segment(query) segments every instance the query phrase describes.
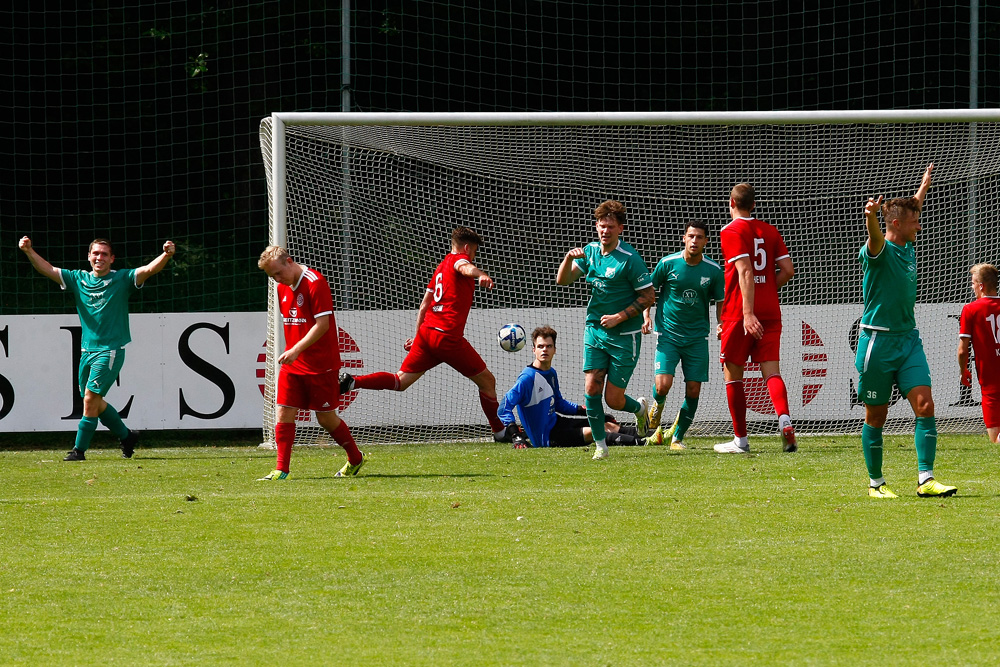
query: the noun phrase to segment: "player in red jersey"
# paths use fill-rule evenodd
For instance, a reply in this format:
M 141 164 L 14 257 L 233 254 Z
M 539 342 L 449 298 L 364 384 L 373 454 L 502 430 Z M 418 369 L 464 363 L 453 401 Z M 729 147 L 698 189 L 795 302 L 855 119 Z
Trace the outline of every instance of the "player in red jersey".
M 397 373 L 379 372 L 354 377 L 347 373 L 340 373 L 340 393 L 358 389 L 405 391 L 427 371 L 442 363 L 446 363 L 474 382 L 479 389 L 480 403 L 496 440 L 502 439 L 506 429 L 496 413 L 499 407 L 495 378 L 481 357 L 464 336 L 465 325 L 471 308 L 476 285 L 492 290 L 494 283 L 493 279 L 473 263 L 482 239 L 477 233 L 467 227 L 457 227 L 453 232 L 451 240 L 451 253 L 446 256 L 434 271 L 418 311 L 415 335 L 404 343 L 404 348 L 408 353 Z
M 282 316 L 286 349 L 278 358 L 280 369 L 277 384 L 277 411 L 275 429 L 277 456 L 275 469 L 259 481 L 282 480 L 288 478 L 290 458 L 295 436 L 295 417 L 299 409 L 315 411 L 318 422 L 347 453 L 348 461 L 335 476 L 344 477 L 356 475 L 365 461 L 347 425 L 336 413 L 339 397 L 338 374 L 341 365 L 338 335 L 333 309 L 331 292 L 327 281 L 318 271 L 295 262 L 284 248 L 270 245 L 261 255 L 257 265 L 277 284 L 277 295 Z
M 786 452 L 796 452 L 796 440 L 789 413 L 787 393 L 779 368 L 781 323 L 778 289 L 789 281 L 795 273 L 791 257 L 782 237 L 775 227 L 751 215 L 755 205 L 755 193 L 752 185 L 741 183 L 732 188 L 729 205 L 732 222 L 722 229 L 720 236 L 725 264 L 725 291 L 722 320 L 718 326 L 728 403 L 734 427 L 734 441 L 715 445 L 715 451 L 722 453 L 744 453 L 749 451 L 746 421 L 746 397 L 743 382 L 744 368 L 748 359 L 758 362 L 778 418 Z
M 958 348 L 958 360 L 961 371 L 961 380 L 964 385 L 971 386 L 971 373 L 969 369 L 970 347 L 974 349 L 976 373 L 981 387 L 983 416 L 990 442 L 1000 443 L 1000 298 L 998 294 L 998 270 L 996 266 L 983 263 L 970 268 L 972 289 L 977 299 L 963 307 L 960 318 L 960 338 Z

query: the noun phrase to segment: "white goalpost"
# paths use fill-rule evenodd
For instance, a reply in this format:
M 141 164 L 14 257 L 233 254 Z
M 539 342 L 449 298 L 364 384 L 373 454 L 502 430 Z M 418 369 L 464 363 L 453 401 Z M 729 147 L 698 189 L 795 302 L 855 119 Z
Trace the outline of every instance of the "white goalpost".
M 588 292 L 583 280 L 567 288 L 555 285 L 555 272 L 566 250 L 596 240 L 592 210 L 605 198 L 625 203 L 629 221 L 622 238 L 638 249 L 650 270 L 662 256 L 679 250 L 686 221 L 704 219 L 710 230 L 706 256 L 721 261 L 718 231 L 728 220 L 728 195 L 734 183 L 753 183 L 758 197 L 756 214 L 779 228 L 792 253 L 796 275 L 781 291 L 783 318 L 781 367 L 798 433 L 856 433 L 863 420 L 854 362 L 862 300 L 858 252 L 866 237 L 862 207 L 869 196 L 912 196 L 928 163 L 935 162 L 934 181 L 925 205 L 917 248 L 919 283 L 916 317 L 931 368 L 939 432 L 982 432 L 978 385 L 961 387 L 956 357 L 959 312 L 971 298 L 968 269 L 974 262 L 1000 262 L 1000 110 L 687 113 L 466 113 L 449 114 L 277 113 L 261 120 L 260 137 L 268 184 L 271 243 L 285 245 L 297 261 L 319 269 L 331 284 L 345 370 L 353 374 L 398 370 L 431 272 L 449 250 L 450 233 L 457 224 L 471 227 L 485 239 L 475 262 L 496 280 L 495 290 L 477 290 L 465 334 L 496 376 L 498 393 L 506 392 L 531 357 L 530 346 L 518 353 L 505 353 L 496 342 L 497 329 L 513 321 L 528 330 L 547 324 L 559 331 L 555 363 L 565 397 L 583 402 L 582 331 Z M 445 365 L 429 372 L 406 392 L 356 391 L 342 397 L 340 413 L 361 443 L 468 440 L 490 437 L 474 384 Z M 689 435 L 729 435 L 731 430 L 720 368 L 714 363 Z M 264 419 L 265 441 L 273 441 L 275 361 L 283 342 L 271 284 Z M 761 377 L 750 366 L 747 375 L 750 433 L 775 434 L 777 425 Z M 655 337 L 647 336 L 628 392 L 635 397 L 651 395 Z M 912 431 L 912 414 L 906 401 L 894 395 L 886 432 Z M 302 413 L 297 444 L 330 442 L 313 419 Z M 681 368 L 664 409 L 664 421 L 671 419 L 683 397 Z M 710 339 L 710 355 L 717 360 L 719 341 Z

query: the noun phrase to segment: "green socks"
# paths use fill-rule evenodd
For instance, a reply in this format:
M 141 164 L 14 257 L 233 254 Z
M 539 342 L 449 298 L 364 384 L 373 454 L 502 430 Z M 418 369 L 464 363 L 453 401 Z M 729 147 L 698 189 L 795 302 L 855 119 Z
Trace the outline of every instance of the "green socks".
M 78 428 L 74 448 L 84 453 L 89 448 L 93 435 L 96 430 L 98 422 L 98 418 L 94 417 L 83 417 L 78 424 Z
M 882 471 L 883 455 L 883 429 L 870 426 L 867 423 L 862 426 L 862 444 L 865 461 L 870 479 L 877 480 L 883 477 Z
M 599 442 L 604 441 L 606 437 L 605 424 L 605 416 L 602 395 L 598 394 L 593 396 L 589 395 L 585 395 L 585 403 L 587 414 L 588 422 L 591 428 L 595 442 Z M 638 409 L 638 403 L 634 401 Z
M 106 409 L 99 416 L 100 422 L 112 432 L 119 440 L 123 440 L 128 436 L 130 431 L 125 425 L 116 409 L 109 404 L 106 404 Z
M 635 413 L 640 410 L 641 404 L 635 399 L 631 397 L 626 394 L 625 399 L 623 410 L 630 413 Z M 589 404 L 588 409 L 589 411 Z
M 699 398 L 686 397 L 678 413 L 676 420 L 676 424 L 672 438 L 682 442 L 687 430 L 692 423 L 699 403 Z
M 928 471 L 933 469 L 936 453 L 937 436 L 936 425 L 936 418 L 932 416 L 930 417 L 917 417 L 915 429 L 915 445 L 918 462 L 918 471 Z

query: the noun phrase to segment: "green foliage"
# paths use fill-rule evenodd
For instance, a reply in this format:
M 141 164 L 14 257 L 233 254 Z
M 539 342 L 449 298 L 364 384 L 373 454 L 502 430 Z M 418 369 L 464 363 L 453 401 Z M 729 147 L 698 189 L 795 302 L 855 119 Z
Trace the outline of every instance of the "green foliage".
M 319 664 L 343 655 L 350 664 L 422 665 L 599 664 L 861 664 L 879 655 L 889 664 L 997 664 L 1000 649 L 994 637 L 1000 614 L 991 593 L 999 587 L 996 451 L 983 437 L 941 437 L 937 472 L 942 481 L 960 486 L 959 496 L 943 500 L 916 498 L 912 438 L 888 438 L 885 473 L 901 499 L 871 501 L 857 438 L 802 438 L 802 452 L 782 455 L 776 439 L 756 438 L 754 456 L 719 456 L 710 451 L 712 441 L 691 441 L 695 448 L 679 454 L 663 448 L 613 448 L 610 460 L 594 463 L 585 450 L 514 450 L 495 444 L 385 446 L 371 448 L 361 477 L 334 479 L 344 457 L 340 449 L 295 450 L 287 483 L 254 482 L 273 467 L 274 453 L 250 448 L 139 449 L 134 460 L 121 460 L 114 449 L 90 451 L 84 464 L 63 463 L 56 452 L 1 452 L 5 483 L 0 499 L 0 520 L 8 537 L 0 543 L 0 613 L 7 622 L 0 649 L 6 664 L 180 664 L 205 663 Z

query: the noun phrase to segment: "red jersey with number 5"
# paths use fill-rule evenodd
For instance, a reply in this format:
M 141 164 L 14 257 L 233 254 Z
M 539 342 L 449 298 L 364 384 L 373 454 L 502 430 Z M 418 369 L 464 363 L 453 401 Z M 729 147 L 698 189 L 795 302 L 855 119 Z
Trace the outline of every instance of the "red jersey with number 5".
M 984 296 L 964 306 L 960 318 L 960 337 L 970 338 L 973 346 L 976 372 L 980 385 L 996 388 L 1000 387 L 1000 296 Z
M 739 283 L 739 276 L 734 261 L 745 256 L 750 260 L 754 278 L 754 313 L 759 321 L 780 321 L 781 317 L 775 273 L 777 261 L 791 256 L 778 230 L 768 223 L 755 218 L 736 218 L 722 229 L 720 237 L 725 264 L 725 292 L 722 317 L 723 321 L 743 321 L 742 293 Z
M 298 343 L 314 325 L 316 318 L 325 315 L 329 315 L 329 329 L 320 339 L 305 349 L 293 363 L 282 366 L 286 371 L 295 374 L 319 374 L 339 370 L 341 365 L 339 349 L 338 330 L 334 317 L 331 292 L 327 281 L 317 270 L 306 267 L 300 276 L 297 284 L 291 287 L 278 283 L 277 290 L 280 311 L 282 315 L 286 350 Z
M 435 269 L 426 291 L 431 294 L 431 305 L 425 315 L 422 326 L 430 327 L 448 334 L 463 336 L 466 324 L 473 300 L 476 283 L 476 279 L 459 273 L 456 268 L 472 261 L 467 254 L 449 253 Z

